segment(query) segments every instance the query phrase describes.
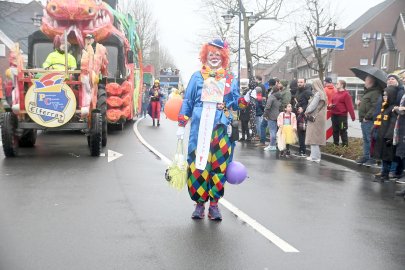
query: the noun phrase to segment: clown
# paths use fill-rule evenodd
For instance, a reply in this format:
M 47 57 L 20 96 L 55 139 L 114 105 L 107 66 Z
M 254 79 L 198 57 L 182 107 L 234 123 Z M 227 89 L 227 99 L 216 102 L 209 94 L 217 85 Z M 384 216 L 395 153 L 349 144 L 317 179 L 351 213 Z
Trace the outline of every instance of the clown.
M 192 76 L 187 87 L 180 112 L 177 135 L 180 140 L 184 137 L 186 123 L 191 117 L 191 123 L 188 150 L 188 178 L 187 182 L 190 198 L 197 203 L 192 215 L 192 219 L 200 219 L 204 218 L 205 204 L 209 199 L 210 203 L 208 217 L 212 220 L 222 220 L 222 216 L 218 207 L 218 201 L 224 194 L 224 185 L 226 181 L 226 166 L 231 162 L 234 144 L 230 139 L 232 116 L 231 110 L 238 110 L 239 91 L 237 81 L 227 69 L 229 62 L 229 51 L 225 43 L 217 39 L 202 46 L 200 53 L 200 59 L 203 65 L 200 71 L 195 72 Z

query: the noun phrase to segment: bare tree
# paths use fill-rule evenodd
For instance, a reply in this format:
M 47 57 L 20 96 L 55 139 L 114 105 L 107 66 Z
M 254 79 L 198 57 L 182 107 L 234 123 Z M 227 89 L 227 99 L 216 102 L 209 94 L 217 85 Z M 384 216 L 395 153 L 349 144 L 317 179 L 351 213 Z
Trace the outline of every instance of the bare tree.
M 316 36 L 334 36 L 335 34 L 336 25 L 331 17 L 327 12 L 324 7 L 322 7 L 319 0 L 306 0 L 306 6 L 310 19 L 308 23 L 303 27 L 305 28 L 304 33 L 306 42 L 307 42 L 312 50 L 315 61 L 304 55 L 302 46 L 300 46 L 300 42 L 297 36 L 294 37 L 295 44 L 301 57 L 306 61 L 308 67 L 313 70 L 317 72 L 320 79 L 323 80 L 328 63 L 331 50 L 327 50 L 327 53 L 324 53 L 321 48 L 316 48 Z
M 262 32 L 255 35 L 251 33 L 252 28 L 260 21 L 271 19 L 276 19 L 282 6 L 283 0 L 255 0 L 254 4 L 251 0 L 247 5 L 241 0 L 208 0 L 203 3 L 208 8 L 210 16 L 216 27 L 215 26 L 216 35 L 227 39 L 231 46 L 230 46 L 233 53 L 238 52 L 239 48 L 238 43 L 239 31 L 238 27 L 230 27 L 225 25 L 223 20 L 219 19 L 221 15 L 229 12 L 234 15 L 239 16 L 242 21 L 241 35 L 243 42 L 242 46 L 244 47 L 246 63 L 252 64 L 254 60 L 258 61 L 261 59 L 270 60 L 274 51 L 264 48 L 265 44 L 275 43 L 271 36 L 271 31 Z M 257 49 L 255 53 L 252 52 L 252 47 L 256 47 Z M 258 48 L 259 44 L 264 47 L 261 51 Z M 250 16 L 253 15 L 248 11 L 252 11 L 254 16 Z
M 137 32 L 139 36 L 143 59 L 147 61 L 151 60 L 149 56 L 153 40 L 157 33 L 157 22 L 152 13 L 151 8 L 147 0 L 134 0 L 130 1 L 120 1 L 120 9 L 132 15 L 136 19 L 137 23 Z

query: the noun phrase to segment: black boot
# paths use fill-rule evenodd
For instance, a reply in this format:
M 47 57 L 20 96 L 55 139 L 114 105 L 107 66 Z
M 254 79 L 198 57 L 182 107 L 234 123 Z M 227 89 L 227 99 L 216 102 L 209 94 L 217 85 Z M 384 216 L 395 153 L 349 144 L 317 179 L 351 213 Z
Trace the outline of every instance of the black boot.
M 153 119 L 153 126 L 155 126 L 155 119 Z
M 157 126 L 160 126 L 160 122 L 161 121 L 157 120 Z

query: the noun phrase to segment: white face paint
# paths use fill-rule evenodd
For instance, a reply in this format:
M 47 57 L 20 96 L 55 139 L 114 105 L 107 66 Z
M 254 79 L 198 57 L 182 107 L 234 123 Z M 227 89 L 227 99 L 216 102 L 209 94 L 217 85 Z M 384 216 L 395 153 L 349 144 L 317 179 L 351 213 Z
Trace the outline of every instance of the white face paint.
M 217 52 L 209 52 L 207 56 L 207 60 L 208 66 L 212 69 L 217 69 L 221 66 L 222 62 L 221 55 L 219 51 L 215 51 Z

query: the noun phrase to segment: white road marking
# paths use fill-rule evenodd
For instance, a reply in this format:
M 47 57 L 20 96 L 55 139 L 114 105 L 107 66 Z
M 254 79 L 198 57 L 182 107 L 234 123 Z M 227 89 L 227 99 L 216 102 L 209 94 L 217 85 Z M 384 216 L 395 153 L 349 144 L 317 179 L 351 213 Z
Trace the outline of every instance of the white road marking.
M 227 209 L 263 236 L 277 246 L 282 250 L 287 253 L 298 253 L 299 251 L 288 243 L 266 228 L 258 222 L 236 207 L 231 203 L 222 197 L 219 203 L 221 204 Z M 141 142 L 143 144 L 151 151 L 158 156 L 168 165 L 171 163 L 171 160 L 166 157 L 145 141 L 141 135 L 138 129 L 138 123 L 144 118 L 139 118 L 135 123 L 133 128 L 134 132 L 138 138 Z
M 110 162 L 121 157 L 122 155 L 123 157 L 123 154 L 116 152 L 112 150 L 108 149 L 108 153 L 107 154 L 108 158 L 108 162 Z

